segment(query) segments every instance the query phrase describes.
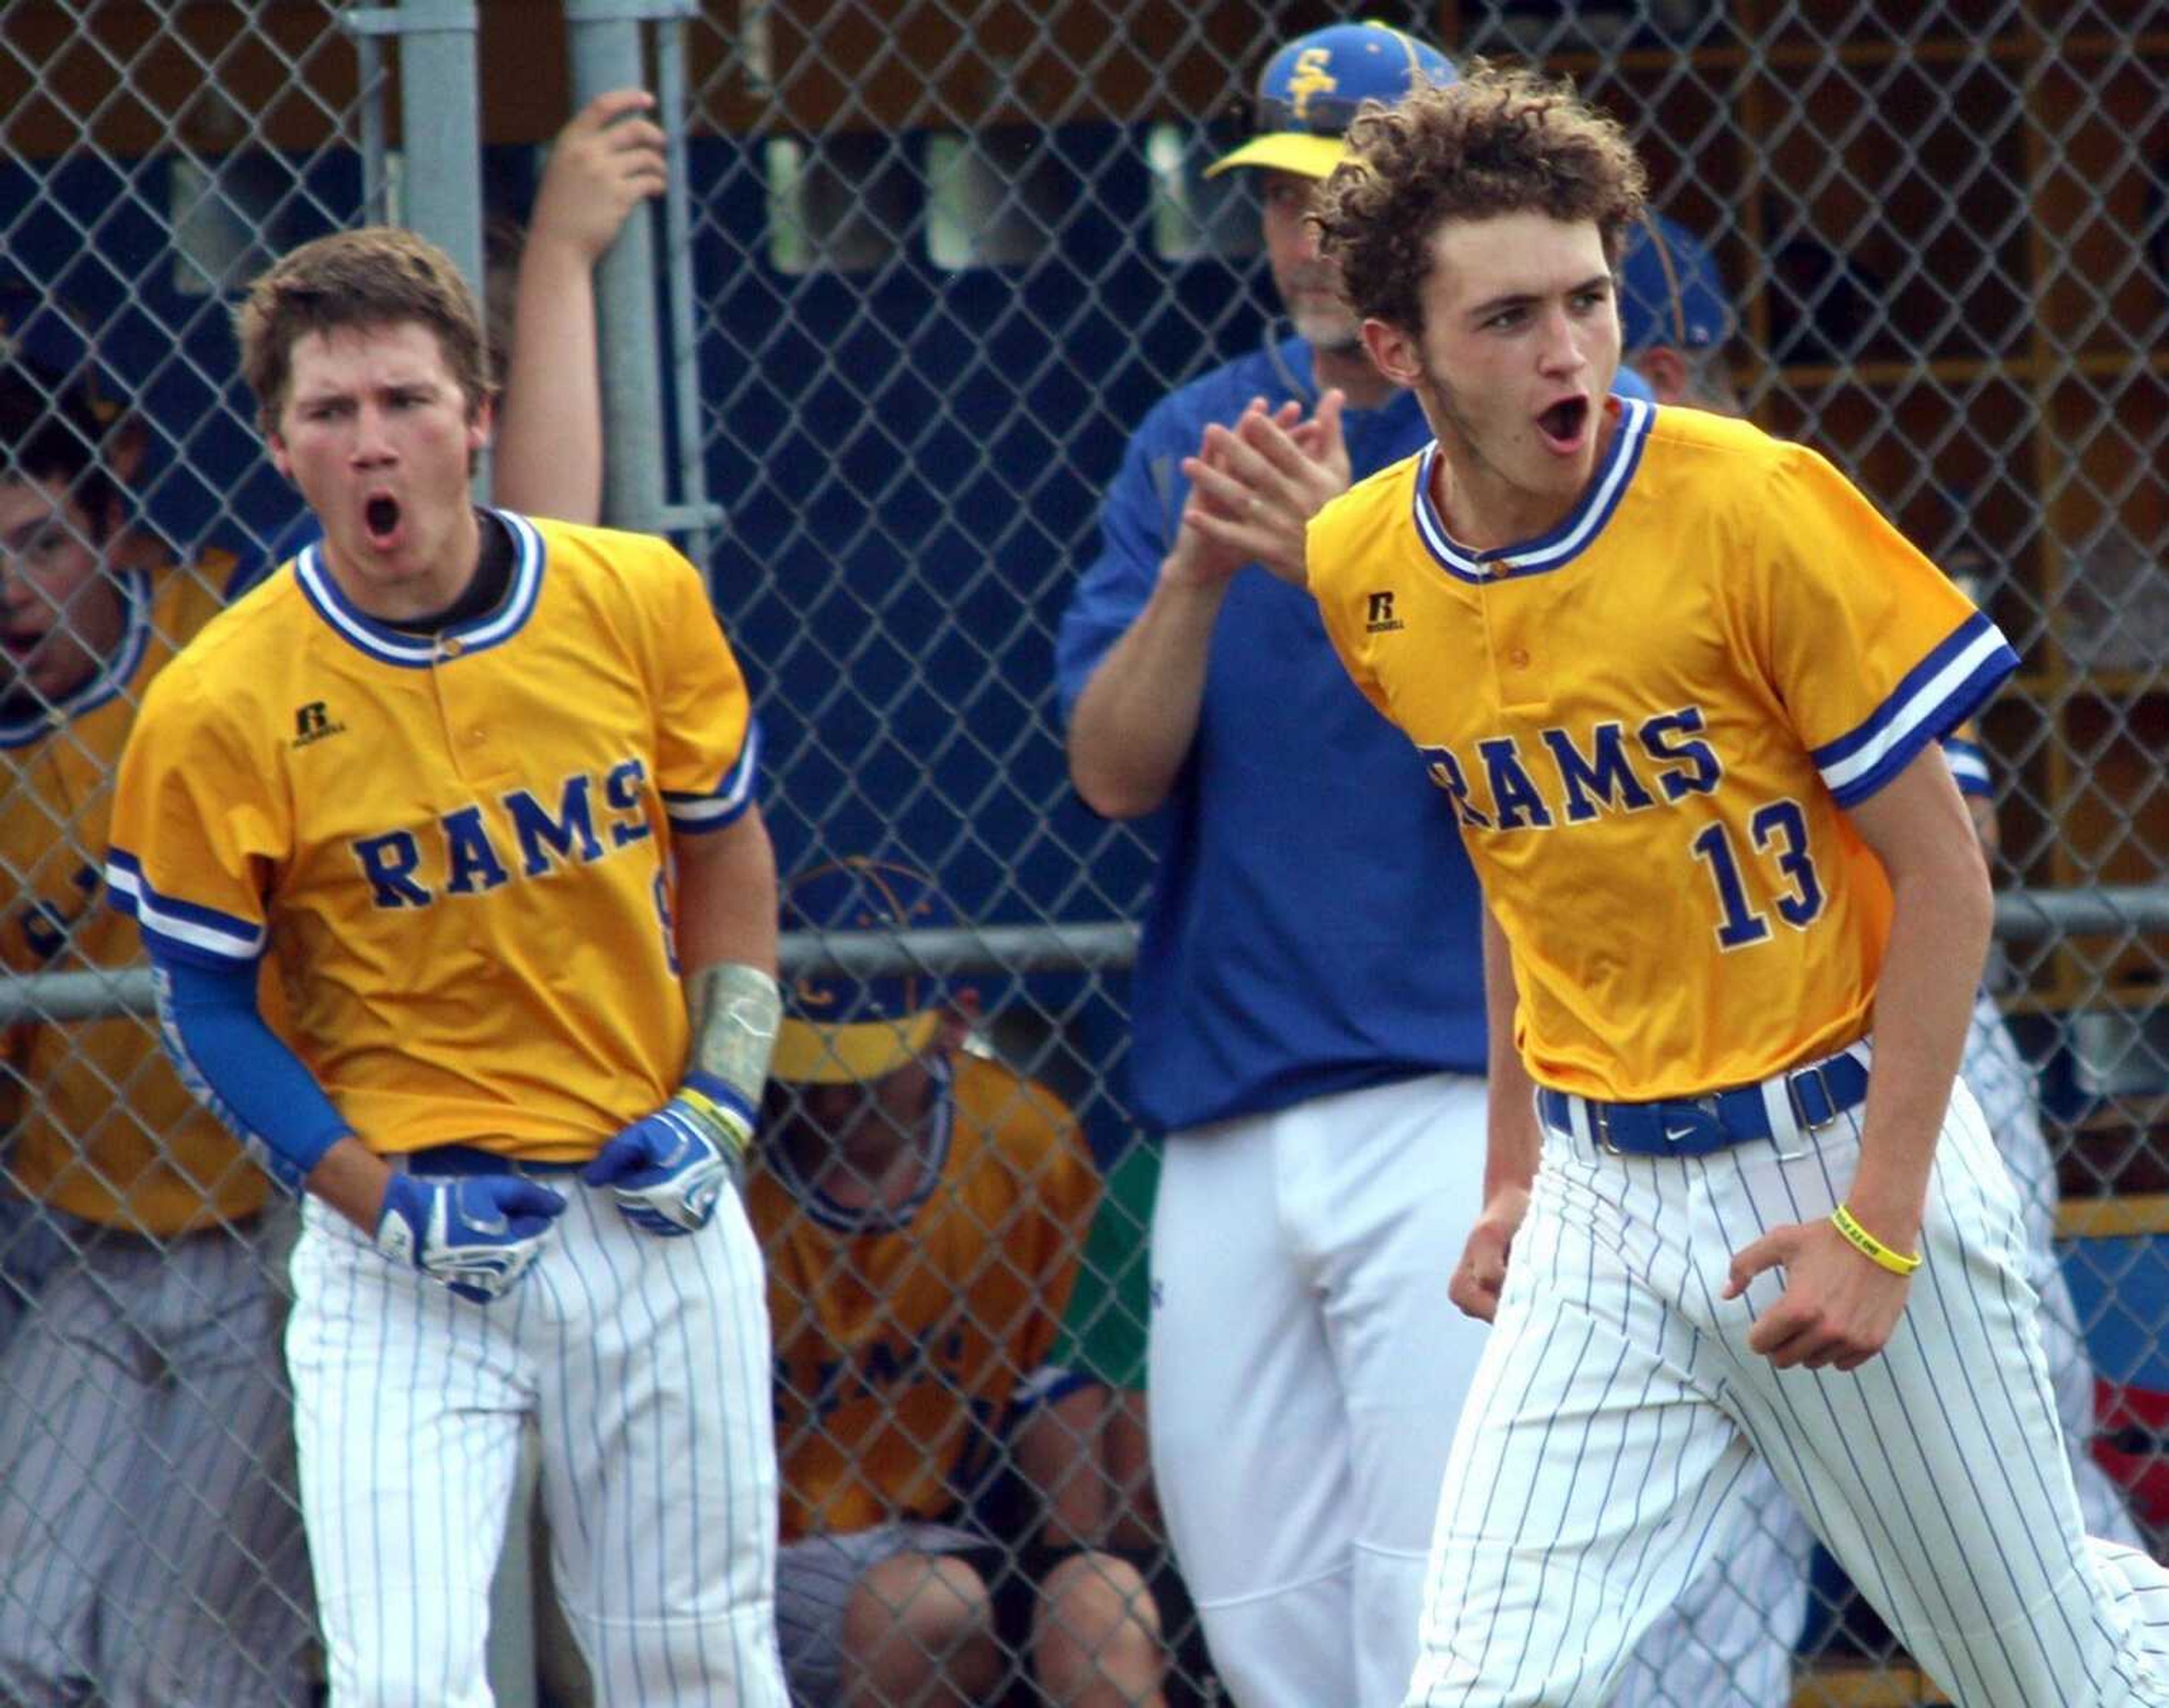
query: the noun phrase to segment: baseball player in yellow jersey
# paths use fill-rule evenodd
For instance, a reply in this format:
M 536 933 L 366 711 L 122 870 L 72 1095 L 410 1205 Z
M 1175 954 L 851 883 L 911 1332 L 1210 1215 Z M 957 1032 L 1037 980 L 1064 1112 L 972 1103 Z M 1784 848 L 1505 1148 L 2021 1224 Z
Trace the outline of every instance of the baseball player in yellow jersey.
M 1713 1546 L 1717 1556 L 1631 1657 L 1612 1708 L 1689 1703 L 1698 1708 L 1761 1708 L 1791 1696 L 1794 1654 L 1809 1604 L 1814 1535 L 1766 1465 L 1757 1462 L 1742 1473 L 1740 1527 Z M 2027 1279 L 2038 1296 L 2041 1340 L 2085 1528 L 2095 1537 L 2143 1546 L 2121 1489 L 2092 1455 L 2095 1379 L 2054 1242 L 2057 1191 L 2054 1161 L 2039 1117 L 2034 1075 L 1985 989 L 1975 1001 L 1959 1071 L 2024 1205 Z M 1648 214 L 1628 229 L 1617 270 L 1623 359 L 1643 373 L 1660 402 L 1737 415 L 1744 407 L 1729 370 L 1727 345 L 1737 321 L 1717 261 L 1695 235 L 1665 216 Z M 1987 756 L 1971 721 L 1953 730 L 1941 743 L 1985 854 L 1992 859 L 2000 840 Z
M 1620 350 L 1611 270 L 1644 173 L 1617 125 L 1532 73 L 1482 69 L 1359 118 L 1315 216 L 1376 364 L 1420 398 L 1435 442 L 1328 505 L 1310 524 L 1304 572 L 1333 645 L 1359 687 L 1412 741 L 1411 780 L 1445 791 L 1485 891 L 1493 1096 L 1484 1210 L 1452 1283 L 1458 1302 L 1495 1321 L 1455 1438 L 1440 1505 L 1411 1705 L 1580 1705 L 1602 1701 L 1632 1645 L 1695 1574 L 1758 1453 L 1929 1673 L 1963 1705 L 2169 1701 L 2169 1577 L 2142 1556 L 2084 1537 L 2044 1373 L 2016 1195 L 1968 1093 L 1953 1084 L 1990 924 L 1989 886 L 1964 807 L 1936 743 L 2017 662 L 1998 632 L 1821 458 L 1733 420 L 1605 398 Z
M 439 250 L 406 232 L 370 229 L 304 245 L 256 281 L 237 318 L 242 358 L 275 463 L 301 489 L 326 537 L 207 626 L 147 695 L 117 780 L 109 879 L 154 957 L 167 1035 L 190 1079 L 282 1184 L 306 1189 L 289 1337 L 306 1514 L 335 1704 L 482 1704 L 486 1598 L 525 1419 L 538 1422 L 557 1585 L 602 1701 L 781 1705 L 771 1597 L 776 1512 L 759 1255 L 732 1181 L 756 1113 L 775 1020 L 774 862 L 752 794 L 757 751 L 745 686 L 692 567 L 661 540 L 472 508 L 466 482 L 491 425 L 490 381 L 472 294 Z M 275 950 L 289 1012 L 274 1036 L 253 1006 L 255 966 Z
M 929 979 L 802 982 L 777 1041 L 762 1168 L 752 1176 L 748 1205 L 767 1257 L 776 1357 L 775 1417 L 784 1490 L 778 1604 L 785 1663 L 796 1700 L 853 1705 L 999 1700 L 1005 1673 L 1000 1643 L 1024 1652 L 1045 1700 L 1078 1707 L 1158 1705 L 1164 1658 L 1150 1594 L 1132 1566 L 1091 1547 L 1102 1491 L 1078 1469 L 1077 1379 L 1048 1363 L 1100 1188 L 1074 1117 L 1045 1089 L 962 1047 L 971 998 L 946 1008 Z M 786 887 L 786 927 L 825 932 L 953 924 L 930 879 L 896 865 L 854 859 L 809 870 Z M 1012 1456 L 1028 1498 L 1046 1507 L 1015 1567 L 973 1514 L 1001 1450 Z
M 300 1704 L 311 1619 L 308 1572 L 293 1494 L 290 1418 L 280 1388 L 264 1177 L 181 1087 L 141 1020 L 22 1026 L 5 1040 L 4 1063 L 32 1092 L 9 1143 L 10 1234 L 0 1253 L 0 1290 L 35 1301 L 0 1349 L 0 1694 L 19 1702 Z M 136 928 L 100 902 L 110 774 L 147 684 L 219 607 L 230 560 L 152 568 L 115 562 L 125 506 L 99 456 L 102 428 L 81 391 L 25 368 L 0 369 L 0 962 L 16 973 L 125 966 L 141 958 Z

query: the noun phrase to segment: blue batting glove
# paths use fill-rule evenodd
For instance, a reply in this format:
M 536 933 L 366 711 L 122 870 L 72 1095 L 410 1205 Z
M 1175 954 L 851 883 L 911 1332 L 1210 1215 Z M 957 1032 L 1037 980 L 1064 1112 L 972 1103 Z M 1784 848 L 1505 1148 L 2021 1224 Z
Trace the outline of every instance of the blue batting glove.
M 611 1187 L 621 1213 L 634 1227 L 669 1237 L 696 1232 L 711 1221 L 726 1183 L 735 1187 L 743 1176 L 743 1159 L 753 1134 L 752 1110 L 730 1087 L 712 1076 L 695 1071 L 663 1108 L 632 1124 L 610 1140 L 582 1175 L 588 1184 Z
M 462 1297 L 486 1304 L 509 1291 L 539 1255 L 552 1224 L 567 1205 L 562 1195 L 514 1174 L 430 1182 L 404 1173 L 394 1175 L 386 1194 L 374 1239 L 378 1249 L 394 1262 L 410 1264 Z

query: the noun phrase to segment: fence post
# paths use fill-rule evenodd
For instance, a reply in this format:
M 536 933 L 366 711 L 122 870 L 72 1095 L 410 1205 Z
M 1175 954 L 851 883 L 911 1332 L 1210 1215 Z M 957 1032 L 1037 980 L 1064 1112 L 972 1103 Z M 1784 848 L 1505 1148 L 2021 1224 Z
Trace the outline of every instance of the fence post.
M 604 520 L 616 527 L 655 533 L 668 526 L 656 308 L 657 249 L 651 221 L 643 215 L 628 220 L 598 269 L 596 295 L 605 452 Z M 650 86 L 643 55 L 642 24 L 663 9 L 619 0 L 565 0 L 575 108 L 612 88 Z M 677 114 L 658 114 L 666 128 L 679 121 Z
M 397 24 L 400 42 L 402 142 L 405 167 L 403 203 L 406 225 L 442 247 L 475 290 L 478 301 L 484 295 L 477 40 L 477 9 L 472 0 L 401 0 Z M 485 460 L 474 482 L 477 497 L 488 497 L 491 471 Z

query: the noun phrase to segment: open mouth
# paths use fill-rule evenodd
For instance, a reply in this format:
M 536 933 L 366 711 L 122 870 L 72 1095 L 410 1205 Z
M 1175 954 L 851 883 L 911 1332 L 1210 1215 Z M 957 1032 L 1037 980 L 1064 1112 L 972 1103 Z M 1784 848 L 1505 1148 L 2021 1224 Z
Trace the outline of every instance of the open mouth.
M 402 510 L 397 501 L 390 496 L 380 494 L 369 498 L 365 503 L 364 521 L 371 544 L 381 548 L 393 545 L 399 529 Z
M 1543 411 L 1537 418 L 1540 429 L 1557 450 L 1570 450 L 1579 447 L 1591 412 L 1588 399 L 1576 396 L 1557 403 Z

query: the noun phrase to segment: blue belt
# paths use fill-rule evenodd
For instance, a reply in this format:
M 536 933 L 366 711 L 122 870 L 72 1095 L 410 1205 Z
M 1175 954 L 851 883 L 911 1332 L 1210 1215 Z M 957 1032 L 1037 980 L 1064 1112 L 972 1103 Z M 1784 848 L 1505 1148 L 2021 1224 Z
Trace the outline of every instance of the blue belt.
M 516 1171 L 552 1173 L 570 1172 L 586 1167 L 585 1161 L 551 1162 L 512 1157 L 469 1145 L 449 1144 L 418 1150 L 405 1156 L 405 1166 L 409 1173 L 428 1176 L 468 1177 L 509 1174 Z
M 1588 1111 L 1591 1136 L 1615 1152 L 1656 1157 L 1705 1155 L 1740 1143 L 1774 1137 L 1761 1083 L 1694 1099 L 1641 1103 L 1609 1103 L 1574 1097 L 1551 1088 L 1538 1088 L 1538 1109 L 1543 1121 L 1561 1132 L 1572 1133 L 1569 1106 L 1579 1100 Z M 1823 1128 L 1865 1099 L 1868 1068 L 1851 1055 L 1840 1055 L 1820 1064 L 1785 1075 L 1782 1080 L 1790 1109 L 1803 1131 Z

